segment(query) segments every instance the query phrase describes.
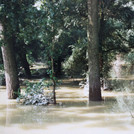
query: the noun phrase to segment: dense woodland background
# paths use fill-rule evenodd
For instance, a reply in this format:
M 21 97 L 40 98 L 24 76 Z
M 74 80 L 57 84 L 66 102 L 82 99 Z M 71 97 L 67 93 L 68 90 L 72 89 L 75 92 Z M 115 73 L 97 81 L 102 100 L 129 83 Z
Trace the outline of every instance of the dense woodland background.
M 121 73 L 117 67 L 118 73 L 116 71 L 115 74 L 111 71 L 117 58 L 120 63 L 120 67 L 125 70 L 126 74 L 129 75 L 134 73 L 134 0 L 9 0 L 0 0 L 0 36 L 1 54 L 0 58 L 1 78 L 4 78 L 3 71 L 5 70 L 6 87 L 8 91 L 8 98 L 12 99 L 19 97 L 16 92 L 20 92 L 20 85 L 19 78 L 26 78 L 30 79 L 39 77 L 42 78 L 50 78 L 52 82 L 53 88 L 54 103 L 56 103 L 55 96 L 55 90 L 58 78 L 68 77 L 69 78 L 83 78 L 87 79 L 89 87 L 89 100 L 102 100 L 101 95 L 101 87 L 104 87 L 104 83 L 108 78 L 121 77 Z M 41 73 L 37 70 L 30 70 L 37 63 L 42 63 L 47 69 Z

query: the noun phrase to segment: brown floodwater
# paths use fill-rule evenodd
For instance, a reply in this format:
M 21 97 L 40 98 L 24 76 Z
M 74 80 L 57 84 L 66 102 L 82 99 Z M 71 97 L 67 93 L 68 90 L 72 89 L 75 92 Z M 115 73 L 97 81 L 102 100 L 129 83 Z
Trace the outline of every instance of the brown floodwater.
M 106 134 L 114 133 L 118 133 L 130 134 L 134 133 L 134 118 L 130 115 L 134 113 L 132 108 L 130 112 L 123 104 L 124 111 L 118 106 L 116 98 L 121 97 L 125 97 L 127 95 L 119 92 L 112 92 L 104 91 L 103 94 L 104 101 L 100 102 L 93 102 L 87 103 L 89 98 L 84 97 L 83 90 L 76 86 L 67 84 L 61 86 L 57 91 L 57 101 L 63 105 L 51 106 L 26 106 L 17 104 L 15 100 L 7 100 L 6 97 L 5 87 L 0 86 L 0 134 L 57 134 L 87 134 L 91 133 L 96 134 L 101 134 L 108 133 Z M 129 96 L 134 99 L 133 94 L 127 94 Z

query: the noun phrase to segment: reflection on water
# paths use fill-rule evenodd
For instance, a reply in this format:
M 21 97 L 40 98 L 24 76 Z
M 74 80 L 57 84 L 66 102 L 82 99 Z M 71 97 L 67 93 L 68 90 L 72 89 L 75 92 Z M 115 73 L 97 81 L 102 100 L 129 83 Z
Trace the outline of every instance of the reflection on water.
M 5 90 L 0 88 L 0 134 L 7 134 L 11 133 L 18 134 L 55 134 L 53 133 L 60 134 L 88 134 L 92 132 L 96 134 L 101 133 L 127 133 L 133 133 L 134 127 L 134 120 L 128 111 L 123 111 L 118 108 L 115 96 L 125 96 L 125 94 L 110 92 L 104 92 L 103 95 L 104 101 L 100 102 L 93 102 L 87 103 L 87 98 L 83 98 L 83 91 L 77 87 L 69 88 L 71 87 L 66 87 L 62 86 L 57 92 L 58 102 L 62 102 L 62 105 L 43 107 L 45 106 L 23 106 L 18 104 L 17 105 L 15 101 L 11 100 L 10 101 L 5 99 Z M 133 96 L 130 97 L 134 98 Z

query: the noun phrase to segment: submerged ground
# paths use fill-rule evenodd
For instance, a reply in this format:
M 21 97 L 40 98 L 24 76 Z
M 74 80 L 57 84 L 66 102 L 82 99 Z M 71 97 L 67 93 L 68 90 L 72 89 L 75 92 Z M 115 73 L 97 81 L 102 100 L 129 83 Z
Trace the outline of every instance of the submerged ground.
M 87 97 L 84 97 L 83 90 L 74 84 L 72 80 L 64 80 L 63 83 L 57 91 L 57 101 L 63 104 L 62 105 L 54 106 L 23 106 L 16 103 L 16 101 L 10 100 L 6 100 L 6 96 L 5 87 L 0 86 L 0 134 L 44 134 L 87 134 L 91 133 L 95 134 L 108 133 L 108 134 L 113 133 L 132 134 L 134 131 L 134 119 L 131 114 L 133 114 L 133 108 L 129 108 L 130 103 L 129 105 L 128 101 L 122 104 L 118 104 L 126 97 L 131 97 L 131 99 L 134 99 L 134 94 L 130 93 L 127 94 L 119 92 L 112 92 L 106 91 L 102 93 L 104 101 L 100 102 L 93 102 L 87 103 L 88 101 Z M 122 98 L 119 101 L 115 98 Z

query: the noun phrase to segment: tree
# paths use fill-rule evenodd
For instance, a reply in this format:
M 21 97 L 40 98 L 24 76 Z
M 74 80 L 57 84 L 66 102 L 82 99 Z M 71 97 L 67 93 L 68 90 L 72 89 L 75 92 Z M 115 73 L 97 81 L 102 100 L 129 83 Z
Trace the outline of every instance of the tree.
M 7 27 L 6 23 L 4 20 L 4 25 L 2 22 L 1 26 L 3 30 L 2 33 L 3 31 L 3 36 L 5 44 L 4 46 L 3 44 L 2 48 L 1 46 L 3 59 L 5 72 L 6 83 L 6 87 L 8 98 L 9 99 L 16 99 L 18 96 L 17 92 L 18 93 L 19 91 L 19 82 L 17 72 L 17 68 L 15 58 L 13 46 L 14 42 L 13 37 L 11 36 L 8 37 L 6 33 Z
M 130 5 L 130 1 L 132 0 L 117 0 L 119 1 L 113 0 L 108 0 L 110 1 L 105 0 L 101 0 L 99 4 L 100 8 L 99 9 L 100 25 L 99 32 L 99 39 L 100 57 L 100 71 L 102 80 L 107 78 L 111 76 L 110 75 L 109 72 L 112 66 L 111 62 L 116 58 L 116 55 L 122 53 L 123 55 L 129 52 L 130 50 L 128 46 L 130 46 L 129 40 L 130 34 L 127 33 L 131 31 L 132 31 L 132 22 L 134 14 L 134 12 L 132 9 L 132 5 Z M 101 84 L 103 85 L 103 80 Z
M 102 100 L 101 93 L 100 75 L 99 58 L 99 39 L 98 34 L 99 30 L 98 23 L 98 0 L 89 0 L 87 1 L 88 11 L 88 26 L 87 30 L 88 44 L 88 55 L 89 71 L 89 100 L 94 101 L 98 101 Z
M 17 37 L 18 33 L 15 31 L 18 31 L 18 25 L 20 21 L 20 15 L 23 11 L 21 13 L 21 6 L 25 4 L 27 5 L 30 3 L 24 0 L 22 4 L 21 2 L 23 1 L 18 0 L 11 0 L 10 2 L 8 1 L 1 0 L 0 3 L 0 23 L 2 28 L 1 29 L 1 35 L 3 36 L 3 40 L 1 37 L 1 42 L 3 42 L 3 46 L 1 47 L 2 51 L 4 65 L 6 81 L 6 86 L 8 97 L 9 99 L 13 99 L 17 98 L 19 90 L 19 81 L 17 71 L 16 61 L 14 48 L 17 41 Z

